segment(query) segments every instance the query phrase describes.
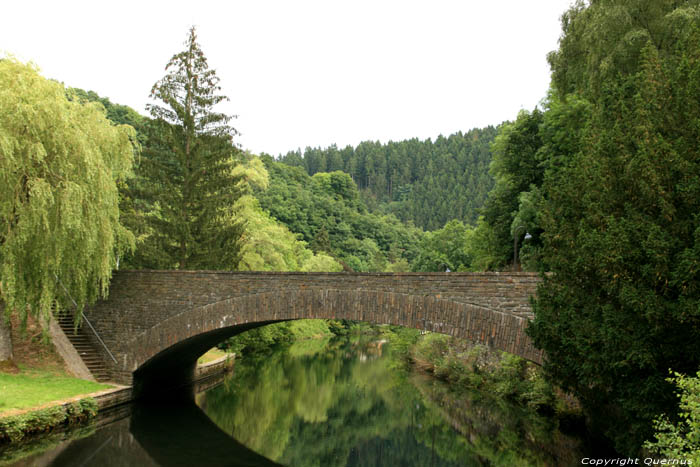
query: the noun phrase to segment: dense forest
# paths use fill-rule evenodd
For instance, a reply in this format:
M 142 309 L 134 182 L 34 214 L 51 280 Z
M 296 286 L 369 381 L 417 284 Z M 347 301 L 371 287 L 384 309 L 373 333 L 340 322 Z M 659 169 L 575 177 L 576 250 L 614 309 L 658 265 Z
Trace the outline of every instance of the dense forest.
M 698 1 L 595 0 L 578 2 L 563 14 L 559 48 L 548 56 L 553 78 L 541 108 L 520 112 L 511 122 L 421 142 L 416 140 L 289 152 L 278 160 L 248 154 L 237 146 L 231 117 L 214 111 L 215 105 L 226 99 L 191 29 L 186 50 L 172 57 L 164 77 L 153 85 L 148 117 L 91 92 L 67 88 L 41 77 L 34 68 L 11 59 L 0 60 L 0 294 L 9 311 L 47 315 L 54 304 L 76 310 L 106 294 L 112 270 L 118 267 L 245 270 L 358 271 L 532 270 L 543 273 L 528 333 L 548 355 L 544 367 L 548 380 L 577 397 L 592 426 L 612 439 L 620 453 L 637 454 L 656 429 L 657 442 L 645 446 L 670 456 L 697 452 L 700 420 L 696 374 L 700 365 L 700 17 Z M 512 259 L 520 246 L 520 262 Z
M 293 166 L 303 167 L 310 176 L 320 172 L 344 171 L 349 174 L 360 190 L 369 207 L 374 211 L 393 214 L 404 222 L 411 221 L 417 226 L 426 230 L 434 230 L 440 228 L 453 219 L 473 224 L 493 182 L 488 170 L 491 159 L 490 145 L 497 132 L 493 126 L 482 129 L 472 129 L 465 133 L 459 132 L 446 137 L 439 135 L 435 141 L 414 139 L 384 144 L 368 141 L 360 143 L 354 148 L 350 146 L 340 149 L 334 146 L 327 148 L 310 148 L 289 152 L 280 158 L 281 162 Z

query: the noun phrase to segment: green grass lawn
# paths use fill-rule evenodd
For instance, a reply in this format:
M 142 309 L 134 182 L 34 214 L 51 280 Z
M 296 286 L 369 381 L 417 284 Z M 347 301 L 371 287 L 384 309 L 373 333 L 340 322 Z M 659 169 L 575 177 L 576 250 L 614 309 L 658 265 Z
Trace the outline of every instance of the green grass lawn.
M 230 355 L 226 352 L 217 348 L 212 348 L 198 359 L 198 364 L 208 363 L 215 360 L 225 356 Z
M 16 409 L 25 409 L 40 406 L 49 402 L 65 399 L 84 394 L 88 394 L 112 387 L 111 385 L 98 383 L 64 376 L 59 376 L 52 372 L 26 369 L 19 374 L 8 374 L 0 372 L 0 417 L 3 413 Z

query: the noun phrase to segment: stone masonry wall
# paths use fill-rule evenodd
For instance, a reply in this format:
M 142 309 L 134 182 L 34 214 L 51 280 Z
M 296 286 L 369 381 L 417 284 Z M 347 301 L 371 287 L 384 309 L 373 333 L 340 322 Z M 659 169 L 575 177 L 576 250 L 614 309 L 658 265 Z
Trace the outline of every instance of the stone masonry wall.
M 232 330 L 244 324 L 304 318 L 336 318 L 400 325 L 444 333 L 481 342 L 541 363 L 542 353 L 533 347 L 524 331 L 531 316 L 530 301 L 540 280 L 537 275 L 529 273 L 354 273 L 289 273 L 181 271 L 120 271 L 112 279 L 109 298 L 96 304 L 86 314 L 118 361 L 116 365 L 105 355 L 105 362 L 111 364 L 117 380 L 129 384 L 132 372 L 173 345 L 216 330 L 219 339 L 223 330 Z

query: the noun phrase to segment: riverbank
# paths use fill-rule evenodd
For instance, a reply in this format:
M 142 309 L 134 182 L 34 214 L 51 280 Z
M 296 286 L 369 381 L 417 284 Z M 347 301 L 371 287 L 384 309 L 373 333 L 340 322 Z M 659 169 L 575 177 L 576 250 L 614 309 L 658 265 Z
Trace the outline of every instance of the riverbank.
M 587 452 L 594 452 L 599 456 L 612 458 L 618 455 L 608 439 L 590 430 L 578 400 L 547 381 L 541 367 L 516 356 L 441 334 L 433 333 L 422 333 L 414 330 L 387 326 L 381 328 L 380 336 L 389 340 L 400 365 L 412 373 L 436 381 L 447 383 L 445 391 L 441 390 L 438 399 L 439 407 L 451 406 L 474 405 L 473 395 L 478 393 L 478 405 L 512 407 L 503 413 L 519 412 L 518 422 L 512 425 L 520 430 L 529 423 L 533 428 L 527 438 L 531 440 L 546 439 L 540 431 L 544 425 L 549 432 L 554 426 L 565 436 L 557 441 L 549 440 L 535 450 L 562 452 L 567 450 L 568 436 L 582 440 L 581 449 Z M 508 427 L 507 416 L 499 416 L 497 426 Z M 452 416 L 449 409 L 445 416 Z
M 85 393 L 23 409 L 14 409 L 0 412 L 0 447 L 24 442 L 37 436 L 81 427 L 93 422 L 99 417 L 135 400 L 132 386 L 112 386 L 95 392 Z M 232 370 L 235 354 L 225 354 L 221 356 L 217 351 L 216 358 L 211 360 L 212 356 L 205 354 L 202 360 L 207 362 L 198 364 L 193 380 L 193 386 L 198 390 L 203 390 L 216 383 L 217 378 Z
M 235 377 L 200 398 L 200 407 L 219 428 L 246 446 L 277 462 L 287 465 L 345 465 L 338 459 L 348 459 L 350 465 L 370 464 L 393 465 L 534 465 L 539 466 L 572 465 L 593 451 L 583 450 L 585 439 L 558 431 L 559 423 L 551 416 L 528 406 L 521 406 L 495 397 L 489 389 L 469 391 L 442 381 L 434 375 L 405 364 L 381 328 L 367 328 L 363 334 L 350 333 L 331 339 L 306 340 L 246 355 L 236 363 Z

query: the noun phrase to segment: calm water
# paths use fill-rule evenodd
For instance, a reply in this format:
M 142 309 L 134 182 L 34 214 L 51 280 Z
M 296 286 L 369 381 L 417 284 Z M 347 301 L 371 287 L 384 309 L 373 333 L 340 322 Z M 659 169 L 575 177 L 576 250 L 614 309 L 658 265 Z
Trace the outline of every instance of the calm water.
M 441 383 L 403 371 L 391 355 L 390 347 L 381 341 L 344 339 L 330 341 L 314 340 L 297 343 L 286 349 L 238 360 L 233 374 L 220 385 L 197 396 L 197 403 L 173 407 L 129 406 L 114 416 L 118 420 L 104 426 L 46 438 L 41 446 L 34 444 L 21 448 L 37 452 L 18 462 L 6 463 L 22 455 L 15 450 L 0 453 L 0 465 L 118 466 L 180 465 L 192 466 L 221 465 L 376 466 L 553 465 L 577 465 L 584 454 L 592 455 L 577 439 L 560 433 L 550 419 L 526 413 L 521 409 L 493 402 L 482 394 L 454 394 Z

